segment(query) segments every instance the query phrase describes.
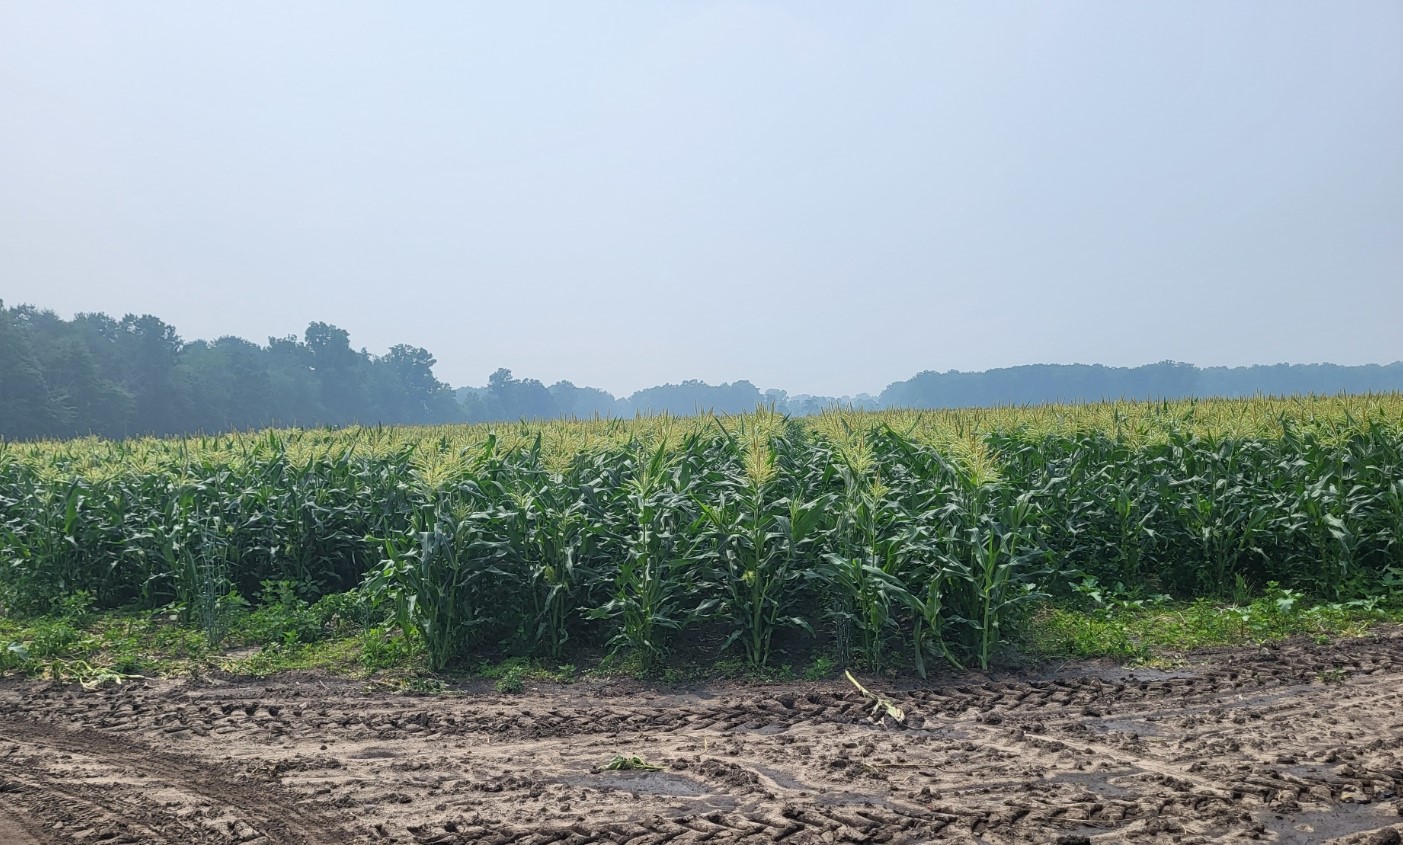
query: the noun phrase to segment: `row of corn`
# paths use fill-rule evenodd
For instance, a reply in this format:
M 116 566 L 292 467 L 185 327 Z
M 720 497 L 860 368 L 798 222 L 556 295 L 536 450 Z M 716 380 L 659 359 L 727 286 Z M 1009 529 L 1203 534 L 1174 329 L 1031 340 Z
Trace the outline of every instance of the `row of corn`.
M 652 664 L 685 636 L 707 638 L 761 667 L 785 642 L 810 638 L 871 665 L 904 653 L 922 673 L 931 661 L 985 665 L 1033 599 L 1083 579 L 1187 597 L 1232 595 L 1273 582 L 1324 597 L 1362 594 L 1403 570 L 1403 402 L 1388 397 L 1094 406 L 950 413 L 836 413 L 798 421 L 762 411 L 745 417 L 603 421 L 527 426 L 282 432 L 188 440 L 0 445 L 0 599 L 9 612 L 44 613 L 78 590 L 90 591 L 99 606 L 183 607 L 192 623 L 209 625 L 221 599 L 233 592 L 252 600 L 264 581 L 292 581 L 308 596 L 363 589 L 422 643 L 435 668 L 471 655 L 506 651 L 559 656 L 575 642 L 608 643 Z

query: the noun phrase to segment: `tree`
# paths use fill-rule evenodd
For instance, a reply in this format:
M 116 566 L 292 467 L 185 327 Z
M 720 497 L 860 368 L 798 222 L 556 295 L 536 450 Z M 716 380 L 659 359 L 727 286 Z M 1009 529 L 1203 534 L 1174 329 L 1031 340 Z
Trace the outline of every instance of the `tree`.
M 755 410 L 762 402 L 762 395 L 756 386 L 745 380 L 713 386 L 698 380 L 687 380 L 677 385 L 670 384 L 644 389 L 633 394 L 629 400 L 635 411 L 643 413 L 658 413 L 665 412 L 676 415 L 688 415 L 710 411 L 720 414 L 744 413 Z
M 313 322 L 307 328 L 305 334 L 306 347 L 310 354 L 310 364 L 315 376 L 327 423 L 342 424 L 355 422 L 367 413 L 366 379 L 370 363 L 367 355 L 354 351 L 350 345 L 348 332 L 327 323 Z
M 278 338 L 269 337 L 267 352 L 272 418 L 280 425 L 314 425 L 327 420 L 328 414 L 322 403 L 321 387 L 312 364 L 313 360 L 311 350 L 294 335 Z
M 592 418 L 596 416 L 610 416 L 619 414 L 618 400 L 611 394 L 601 389 L 589 387 L 579 387 L 568 381 L 561 381 L 551 385 L 548 389 L 556 407 L 562 415 L 580 418 Z
M 435 377 L 433 370 L 436 360 L 428 350 L 405 344 L 392 346 L 387 354 L 374 361 L 372 385 L 379 422 L 421 424 L 435 422 L 446 422 L 462 419 L 463 415 L 448 386 Z
M 53 401 L 39 361 L 35 353 L 28 333 L 11 314 L 6 313 L 0 301 L 0 372 L 0 434 L 8 438 L 24 439 L 48 436 L 63 423 L 58 409 Z
M 549 391 L 538 379 L 514 379 L 511 370 L 501 367 L 489 377 L 487 392 L 499 410 L 502 419 L 550 419 L 561 415 Z
M 225 431 L 283 425 L 321 425 L 354 422 L 453 422 L 465 418 L 451 391 L 433 375 L 434 357 L 428 350 L 405 344 L 396 345 L 381 359 L 351 349 L 347 332 L 327 323 L 310 323 L 304 341 L 296 336 L 269 339 L 266 347 L 235 337 L 184 343 L 174 328 L 152 315 L 127 315 L 118 321 L 104 314 L 80 314 L 68 322 L 49 311 L 23 306 L 7 310 L 0 302 L 0 435 L 8 437 L 62 437 L 94 433 L 106 436 Z M 510 380 L 517 404 L 545 390 L 538 382 Z
M 135 413 L 135 399 L 128 390 L 105 375 L 102 368 L 90 349 L 80 338 L 69 336 L 50 348 L 44 367 L 54 400 L 62 405 L 63 425 L 57 433 L 64 437 L 94 434 L 101 436 L 118 436 L 129 428 Z
M 186 430 L 190 411 L 188 396 L 177 377 L 176 366 L 183 344 L 174 328 L 155 316 L 127 314 L 120 322 L 119 354 L 124 366 L 124 386 L 133 397 L 135 405 L 130 434 L 148 433 L 167 434 Z

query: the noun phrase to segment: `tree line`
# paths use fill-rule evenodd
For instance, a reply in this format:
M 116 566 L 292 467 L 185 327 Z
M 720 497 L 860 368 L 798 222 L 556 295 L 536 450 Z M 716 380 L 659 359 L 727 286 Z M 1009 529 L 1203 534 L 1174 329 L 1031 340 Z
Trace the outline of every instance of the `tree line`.
M 1134 368 L 1040 364 L 977 372 L 925 372 L 890 385 L 878 395 L 819 396 L 761 389 L 747 380 L 717 385 L 691 380 L 645 388 L 625 397 L 563 380 L 549 386 L 503 368 L 492 373 L 484 387 L 452 389 L 434 375 L 435 357 L 424 348 L 400 343 L 381 356 L 352 348 L 348 332 L 328 323 L 312 322 L 301 336 L 270 338 L 265 346 L 235 337 L 184 342 L 174 327 L 151 315 L 77 314 L 71 321 L 28 305 L 7 308 L 0 301 L 0 437 L 15 440 L 96 435 L 113 438 L 297 426 L 361 424 L 426 424 L 647 414 L 744 413 L 763 405 L 800 417 L 837 405 L 867 409 L 890 407 L 940 408 L 1102 400 L 1403 391 L 1403 363 L 1359 366 L 1324 364 L 1200 368 L 1172 360 Z
M 406 424 L 461 421 L 464 415 L 450 388 L 433 375 L 434 357 L 426 350 L 403 343 L 378 356 L 351 349 L 348 332 L 323 322 L 311 322 L 302 337 L 271 338 L 265 346 L 235 337 L 185 342 L 171 325 L 152 315 L 127 315 L 118 320 L 102 313 L 77 314 L 71 321 L 26 305 L 6 309 L 0 302 L 0 436 L 12 439 L 61 438 L 92 434 L 115 438 L 147 434 L 208 433 L 279 426 L 338 425 L 359 422 Z
M 912 378 L 889 385 L 875 400 L 880 407 L 949 408 L 1133 399 L 1181 399 L 1197 397 L 1243 398 L 1258 395 L 1353 394 L 1403 391 L 1403 361 L 1386 365 L 1284 364 L 1201 368 L 1182 362 L 1164 361 L 1137 367 L 1111 367 L 1100 365 L 1028 365 L 977 372 L 922 372 Z

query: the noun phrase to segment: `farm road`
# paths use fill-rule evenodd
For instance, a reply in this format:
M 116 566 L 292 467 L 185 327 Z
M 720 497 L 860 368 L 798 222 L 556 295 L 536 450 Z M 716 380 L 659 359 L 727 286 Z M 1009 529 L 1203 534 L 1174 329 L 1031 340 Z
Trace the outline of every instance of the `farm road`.
M 954 676 L 918 686 L 872 682 L 907 712 L 906 727 L 872 721 L 869 704 L 843 682 L 660 690 L 631 682 L 533 686 L 517 697 L 486 692 L 412 697 L 372 690 L 362 684 L 305 675 L 271 680 L 140 681 L 98 691 L 13 680 L 0 686 L 0 843 L 249 843 L 253 845 L 531 843 L 535 845 L 739 843 L 1062 843 L 1163 842 L 1396 843 L 1403 819 L 1403 631 L 1320 646 L 1302 642 L 1205 654 L 1174 673 L 1080 665 L 1053 672 Z M 640 756 L 663 771 L 599 771 L 616 754 Z

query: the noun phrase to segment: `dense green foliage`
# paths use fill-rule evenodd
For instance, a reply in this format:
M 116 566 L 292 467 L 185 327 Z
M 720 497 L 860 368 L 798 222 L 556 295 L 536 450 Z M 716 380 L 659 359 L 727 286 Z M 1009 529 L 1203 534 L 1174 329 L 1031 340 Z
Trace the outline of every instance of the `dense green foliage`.
M 1108 411 L 1115 426 L 1053 425 L 1075 409 L 989 415 L 982 429 L 965 429 L 960 418 L 849 414 L 794 421 L 770 413 L 727 419 L 439 430 L 406 440 L 400 430 L 288 433 L 193 441 L 0 446 L 0 596 L 9 612 L 48 613 L 81 589 L 101 608 L 176 606 L 188 621 L 217 637 L 225 608 L 255 599 L 268 583 L 290 582 L 305 600 L 360 587 L 424 645 L 435 668 L 475 654 L 560 655 L 574 641 L 612 644 L 648 665 L 683 637 L 713 637 L 759 667 L 770 661 L 778 637 L 800 637 L 872 665 L 905 654 L 923 671 L 929 660 L 985 665 L 1037 595 L 1087 584 L 1121 585 L 1118 592 L 1186 596 L 1247 596 L 1269 584 L 1331 599 L 1366 593 L 1403 573 L 1403 433 L 1397 396 L 1354 418 L 1340 402 L 1301 403 L 1297 418 L 1267 419 L 1274 405 L 1241 403 Z
M 1403 361 L 1385 365 L 1286 364 L 1201 368 L 1184 362 L 1167 361 L 1135 367 L 1074 364 L 1035 364 L 973 372 L 922 372 L 907 380 L 892 383 L 877 396 L 876 406 L 892 408 L 959 408 L 1054 402 L 1094 402 L 1120 398 L 1180 399 L 1194 397 L 1244 398 L 1259 395 L 1289 395 L 1382 392 L 1403 390 Z
M 184 342 L 173 327 L 150 315 L 128 315 L 119 320 L 100 314 L 81 314 L 70 320 L 27 306 L 6 309 L 0 302 L 0 437 L 15 439 L 58 438 L 92 434 L 108 437 L 256 429 L 277 425 L 345 424 L 350 422 L 421 423 L 463 420 L 462 410 L 450 390 L 433 376 L 434 357 L 426 350 L 408 345 L 396 345 L 381 357 L 352 349 L 346 331 L 318 321 L 309 325 L 303 337 L 270 338 L 265 347 L 231 336 L 211 341 Z

